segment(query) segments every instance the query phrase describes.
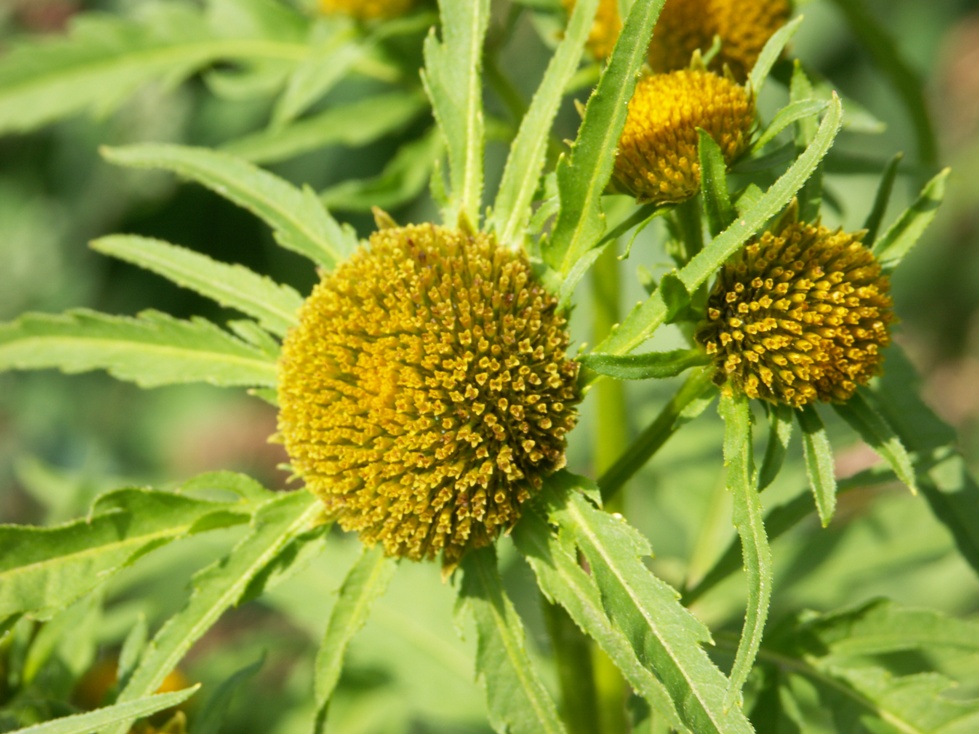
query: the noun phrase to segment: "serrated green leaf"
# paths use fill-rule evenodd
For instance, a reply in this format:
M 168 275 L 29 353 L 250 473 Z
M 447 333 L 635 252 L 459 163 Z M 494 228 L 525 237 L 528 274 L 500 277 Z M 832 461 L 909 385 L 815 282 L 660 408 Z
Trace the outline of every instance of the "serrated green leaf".
M 812 143 L 788 170 L 729 227 L 719 235 L 677 274 L 689 293 L 693 293 L 732 255 L 771 218 L 784 209 L 816 168 L 829 149 L 840 127 L 842 111 L 838 98 L 834 98 Z M 647 340 L 668 317 L 668 307 L 658 290 L 651 297 L 631 311 L 616 331 L 594 349 L 598 352 L 616 354 L 628 353 Z
M 773 119 L 753 144 L 752 149 L 758 152 L 789 126 L 806 118 L 816 118 L 827 108 L 827 102 L 816 99 L 805 99 L 791 102 L 779 110 Z
M 603 607 L 611 623 L 627 637 L 635 653 L 663 682 L 684 725 L 697 734 L 746 734 L 753 729 L 739 706 L 726 706 L 725 695 L 729 682 L 708 657 L 701 645 L 711 640 L 709 631 L 678 603 L 676 591 L 648 571 L 641 558 L 651 552 L 647 541 L 622 519 L 594 508 L 581 493 L 574 491 L 555 499 L 550 509 L 549 520 L 558 525 L 561 534 L 573 542 L 586 558 L 600 592 Z
M 613 355 L 597 353 L 591 353 L 580 356 L 578 360 L 587 368 L 597 373 L 621 380 L 661 379 L 675 376 L 692 367 L 704 365 L 711 361 L 700 349 L 681 349 L 668 352 L 654 352 L 630 355 Z
M 766 42 L 749 74 L 748 85 L 756 96 L 760 93 L 772 67 L 782 54 L 783 50 L 794 35 L 803 21 L 801 16 L 794 19 L 777 30 Z
M 493 209 L 493 226 L 501 243 L 508 245 L 520 245 L 533 212 L 531 202 L 539 186 L 541 173 L 544 165 L 553 122 L 562 101 L 565 89 L 579 65 L 587 37 L 592 26 L 599 0 L 579 0 L 575 4 L 564 38 L 552 57 L 511 146 Z
M 260 325 L 281 337 L 297 322 L 297 313 L 303 298 L 291 287 L 279 284 L 242 266 L 222 263 L 188 249 L 155 239 L 129 235 L 113 235 L 94 240 L 90 246 L 95 250 L 155 272 L 183 287 L 191 289 L 223 306 L 234 308 L 257 319 Z
M 118 379 L 131 381 L 143 387 L 149 387 L 194 382 L 204 382 L 221 386 L 276 386 L 276 369 L 274 358 L 235 338 L 212 323 L 199 318 L 183 321 L 155 311 L 145 311 L 134 318 L 107 315 L 79 308 L 60 315 L 25 314 L 16 321 L 0 325 L 0 370 L 57 368 L 69 374 L 103 368 Z
M 347 647 L 352 639 L 365 623 L 370 613 L 374 601 L 384 593 L 396 567 L 395 561 L 385 556 L 379 545 L 372 548 L 365 548 L 346 576 L 331 614 L 316 658 L 315 669 L 315 693 L 317 716 L 316 731 L 325 730 L 326 715 L 333 692 L 339 680 Z
M 227 713 L 238 689 L 262 667 L 265 657 L 264 651 L 262 656 L 254 662 L 236 671 L 217 686 L 195 711 L 195 715 L 190 730 L 191 734 L 220 734 L 227 718 Z
M 823 196 L 823 167 L 821 163 L 814 170 L 812 174 L 798 192 L 799 217 L 803 221 L 810 222 L 819 219 Z M 794 65 L 790 86 L 790 102 L 803 102 L 817 99 L 813 85 L 803 69 L 801 62 L 797 60 Z M 795 121 L 795 143 L 797 152 L 800 152 L 811 144 L 817 130 L 817 121 L 814 117 L 802 116 Z
M 360 146 L 404 128 L 428 107 L 424 95 L 403 91 L 395 91 L 332 107 L 319 113 L 279 128 L 271 128 L 239 138 L 221 146 L 223 151 L 256 163 L 267 163 L 285 160 L 331 145 Z
M 185 606 L 167 621 L 150 642 L 139 664 L 116 700 L 120 703 L 135 700 L 157 689 L 197 640 L 231 607 L 238 603 L 255 577 L 264 571 L 295 538 L 308 530 L 321 514 L 321 504 L 311 493 L 301 490 L 280 494 L 267 502 L 253 515 L 251 531 L 224 557 L 196 574 L 193 581 L 194 589 Z M 109 734 L 126 734 L 131 722 L 127 720 L 109 730 Z
M 721 395 L 719 411 L 725 423 L 724 446 L 724 460 L 727 467 L 727 487 L 733 497 L 733 521 L 740 537 L 748 589 L 747 606 L 743 630 L 738 646 L 728 688 L 728 701 L 740 703 L 741 691 L 758 654 L 771 601 L 773 578 L 773 562 L 768 538 L 763 521 L 763 512 L 754 469 L 751 411 L 747 396 Z
M 12 525 L 0 526 L 0 617 L 27 612 L 43 617 L 64 608 L 110 579 L 113 574 L 150 550 L 196 531 L 200 522 L 209 516 L 220 518 L 224 525 L 247 522 L 251 509 L 248 504 L 204 501 L 174 494 L 140 489 L 124 489 L 99 497 L 90 517 L 49 528 Z
M 604 609 L 599 589 L 593 577 L 584 571 L 577 560 L 573 544 L 569 548 L 554 535 L 545 518 L 537 508 L 529 508 L 515 527 L 512 536 L 517 547 L 534 571 L 540 588 L 550 599 L 564 607 L 577 626 L 596 642 L 615 664 L 632 687 L 641 696 L 678 731 L 688 731 L 681 722 L 670 696 L 663 684 L 641 661 L 625 633 L 611 621 Z M 554 476 L 547 480 L 552 492 L 563 501 L 564 494 L 573 487 L 575 478 L 567 473 Z
M 89 734 L 100 731 L 121 721 L 128 722 L 175 706 L 190 698 L 201 686 L 199 684 L 176 692 L 152 695 L 85 713 L 65 717 L 17 730 L 15 734 Z
M 896 178 L 899 165 L 903 159 L 903 153 L 899 152 L 893 156 L 884 169 L 879 182 L 877 191 L 872 209 L 868 215 L 863 227 L 866 231 L 863 241 L 864 245 L 869 248 L 873 247 L 877 239 L 878 232 L 888 205 Z
M 711 235 L 716 236 L 730 225 L 736 215 L 730 199 L 726 175 L 727 165 L 720 147 L 707 132 L 698 128 L 698 148 L 701 173 L 701 194 L 704 212 Z
M 637 82 L 636 74 L 646 57 L 649 39 L 665 0 L 652 0 L 634 4 L 625 22 L 608 64 L 587 104 L 579 132 L 569 155 L 558 161 L 557 176 L 561 208 L 553 231 L 543 248 L 544 261 L 567 279 L 580 259 L 599 242 L 604 232 L 605 224 L 601 203 L 601 196 L 612 173 L 618 141 L 627 116 L 628 106 Z
M 446 225 L 451 226 L 465 222 L 473 228 L 478 227 L 483 185 L 483 155 L 485 124 L 483 115 L 481 75 L 483 44 L 489 21 L 489 0 L 471 0 L 467 2 L 439 0 L 442 40 L 438 40 L 433 29 L 424 44 L 425 67 L 422 78 L 431 101 L 434 114 L 447 146 L 450 172 L 449 204 L 443 218 Z
M 897 476 L 913 493 L 917 493 L 917 485 L 912 460 L 897 434 L 875 406 L 876 400 L 872 393 L 864 389 L 860 389 L 845 403 L 832 405 L 836 412 L 855 430 L 859 433 L 865 442 L 889 464 Z
M 759 472 L 758 485 L 759 492 L 769 486 L 781 469 L 791 439 L 794 415 L 791 408 L 780 404 L 766 405 L 768 411 L 769 423 L 769 434 L 765 452 Z
M 831 444 L 821 419 L 812 405 L 807 405 L 797 411 L 796 415 L 801 429 L 805 463 L 807 474 L 821 522 L 824 528 L 828 525 L 834 513 L 836 505 L 837 484 Z
M 234 156 L 204 148 L 158 144 L 141 144 L 115 148 L 102 148 L 102 154 L 109 162 L 139 168 L 162 168 L 206 186 L 225 198 L 246 209 L 267 223 L 281 246 L 308 257 L 320 266 L 331 268 L 353 251 L 357 240 L 350 230 L 342 228 L 323 207 L 313 192 L 307 188 L 300 190 L 278 177 Z
M 24 41 L 5 55 L 0 63 L 0 132 L 24 131 L 88 109 L 103 113 L 113 109 L 140 87 L 149 81 L 162 81 L 172 85 L 217 60 L 277 59 L 296 62 L 308 53 L 308 47 L 286 33 L 267 34 L 266 29 L 253 28 L 236 37 L 209 20 L 197 7 L 184 2 L 143 3 L 132 19 L 87 12 L 76 16 L 66 37 Z
M 489 720 L 495 730 L 512 734 L 560 734 L 566 731 L 559 717 L 554 703 L 540 679 L 526 651 L 523 626 L 504 590 L 497 568 L 495 549 L 491 546 L 468 552 L 462 562 L 463 577 L 459 594 L 460 606 L 470 612 L 475 620 L 477 635 L 476 670 L 485 688 Z
M 874 244 L 872 250 L 885 272 L 893 271 L 917 242 L 927 227 L 931 224 L 944 197 L 946 181 L 951 169 L 946 168 L 927 183 L 916 200 L 880 237 Z

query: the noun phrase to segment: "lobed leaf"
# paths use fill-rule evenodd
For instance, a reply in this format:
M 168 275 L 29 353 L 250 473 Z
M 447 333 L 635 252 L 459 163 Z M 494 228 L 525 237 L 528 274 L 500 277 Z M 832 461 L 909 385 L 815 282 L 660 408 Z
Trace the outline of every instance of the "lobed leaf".
M 91 734 L 118 723 L 132 721 L 175 706 L 190 698 L 201 686 L 200 684 L 178 691 L 146 696 L 125 703 L 121 703 L 81 714 L 64 717 L 17 730 L 17 734 Z
M 892 272 L 900 263 L 906 254 L 910 251 L 933 220 L 944 197 L 945 185 L 950 169 L 946 168 L 927 183 L 916 200 L 880 237 L 874 244 L 872 250 L 885 272 Z
M 699 349 L 681 349 L 668 352 L 655 352 L 633 355 L 618 355 L 595 353 L 582 355 L 578 359 L 585 367 L 599 374 L 622 380 L 662 379 L 675 376 L 692 367 L 708 364 L 711 359 Z
M 193 382 L 204 382 L 220 386 L 276 386 L 276 368 L 274 358 L 229 334 L 210 322 L 199 318 L 183 321 L 155 311 L 144 311 L 135 318 L 105 315 L 82 308 L 59 315 L 25 314 L 15 321 L 0 325 L 0 370 L 57 368 L 69 374 L 103 368 L 118 379 L 134 382 L 142 387 L 152 387 Z
M 821 522 L 824 528 L 828 525 L 834 513 L 836 504 L 837 485 L 831 444 L 820 417 L 812 405 L 806 405 L 795 413 L 801 427 L 805 466 Z
M 433 29 L 424 44 L 425 67 L 422 78 L 432 104 L 434 114 L 447 145 L 450 173 L 450 198 L 444 221 L 449 226 L 466 222 L 474 228 L 478 227 L 483 185 L 483 154 L 485 123 L 483 115 L 481 75 L 483 44 L 489 21 L 490 0 L 471 0 L 467 2 L 439 0 L 442 40 L 438 40 Z
M 112 235 L 95 240 L 89 244 L 95 250 L 162 275 L 178 285 L 193 290 L 223 306 L 233 308 L 255 318 L 261 326 L 277 335 L 282 336 L 297 323 L 297 313 L 303 298 L 291 287 L 277 283 L 240 265 L 220 263 L 204 255 L 160 240 L 130 235 Z
M 740 538 L 748 589 L 747 607 L 743 629 L 730 676 L 728 699 L 740 701 L 741 692 L 758 654 L 771 601 L 773 578 L 773 559 L 763 519 L 763 512 L 754 469 L 750 406 L 747 397 L 722 394 L 719 404 L 719 411 L 725 423 L 724 446 L 724 460 L 727 467 L 727 486 L 733 497 L 733 521 Z
M 257 216 L 270 226 L 279 245 L 305 256 L 324 268 L 331 268 L 354 250 L 357 240 L 350 230 L 342 228 L 325 209 L 310 188 L 298 189 L 282 179 L 234 156 L 204 148 L 159 144 L 139 144 L 115 148 L 102 148 L 102 154 L 109 162 L 139 168 L 160 168 L 171 171 L 207 187 Z

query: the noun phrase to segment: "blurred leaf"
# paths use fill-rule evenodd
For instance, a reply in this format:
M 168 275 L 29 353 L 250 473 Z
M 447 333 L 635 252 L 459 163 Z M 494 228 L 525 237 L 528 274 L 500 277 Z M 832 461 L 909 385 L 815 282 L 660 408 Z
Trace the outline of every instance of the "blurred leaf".
M 884 170 L 879 183 L 873 206 L 864 224 L 864 228 L 867 232 L 863 239 L 864 245 L 871 249 L 875 243 L 878 232 L 890 200 L 899 165 L 903 158 L 903 153 L 897 153 L 887 164 Z
M 334 691 L 340 677 L 347 648 L 351 640 L 362 627 L 370 613 L 374 601 L 384 593 L 396 567 L 394 560 L 385 556 L 379 545 L 372 548 L 364 547 L 362 552 L 348 573 L 338 593 L 338 598 L 332 609 L 325 633 L 317 654 L 315 666 L 316 731 L 325 731 L 328 708 Z
M 167 621 L 152 639 L 128 683 L 118 695 L 119 704 L 135 700 L 158 688 L 169 673 L 176 667 L 187 652 L 229 608 L 237 604 L 255 577 L 271 564 L 296 536 L 304 533 L 321 514 L 321 505 L 313 495 L 303 490 L 280 494 L 269 500 L 253 515 L 251 530 L 227 555 L 196 574 L 193 580 L 193 591 L 185 606 Z M 109 730 L 110 734 L 126 734 L 132 721 L 126 720 Z
M 145 613 L 140 612 L 135 623 L 124 639 L 119 655 L 118 666 L 118 681 L 124 685 L 133 671 L 146 644 L 148 637 L 148 626 Z
M 759 492 L 768 487 L 778 474 L 782 466 L 791 439 L 794 415 L 790 407 L 779 404 L 766 404 L 769 421 L 769 434 L 765 452 L 759 472 L 758 485 Z
M 424 190 L 432 177 L 434 167 L 443 149 L 443 144 L 437 129 L 433 128 L 423 136 L 402 146 L 377 177 L 368 179 L 345 181 L 321 192 L 321 199 L 328 208 L 338 210 L 368 212 L 377 207 L 387 210 L 403 205 L 415 198 Z
M 82 596 L 108 581 L 113 574 L 147 552 L 199 529 L 199 524 L 210 516 L 225 526 L 247 521 L 252 508 L 248 504 L 204 501 L 165 492 L 136 489 L 123 489 L 99 497 L 88 518 L 49 528 L 10 525 L 0 526 L 0 618 L 27 611 L 42 617 L 66 607 Z
M 668 352 L 654 352 L 631 355 L 614 355 L 595 353 L 581 355 L 578 359 L 583 365 L 597 373 L 621 380 L 661 379 L 675 376 L 692 367 L 706 364 L 711 360 L 699 349 L 681 349 Z
M 566 731 L 559 717 L 554 703 L 539 678 L 525 649 L 525 637 L 522 624 L 504 590 L 497 568 L 495 549 L 491 546 L 468 552 L 461 563 L 463 574 L 459 595 L 460 606 L 470 611 L 476 623 L 477 639 L 476 668 L 485 688 L 490 723 L 497 731 L 512 734 L 530 734 L 561 733 Z
M 876 453 L 886 460 L 897 476 L 913 493 L 917 493 L 915 474 L 909 454 L 894 430 L 875 406 L 876 401 L 872 393 L 864 389 L 859 389 L 846 403 L 834 404 L 834 409 L 863 439 Z
M 323 207 L 313 192 L 307 188 L 300 190 L 278 177 L 230 155 L 204 148 L 157 144 L 141 144 L 115 148 L 102 148 L 102 155 L 112 163 L 140 168 L 162 168 L 204 185 L 230 201 L 250 211 L 270 226 L 279 245 L 305 256 L 328 270 L 354 250 L 357 238 L 351 231 L 340 226 Z
M 821 522 L 824 528 L 828 525 L 835 511 L 837 487 L 832 449 L 829 439 L 822 422 L 815 408 L 811 405 L 807 405 L 795 412 L 801 428 L 805 462 L 807 474 Z
M 580 63 L 585 42 L 592 27 L 598 0 L 579 0 L 575 4 L 564 38 L 552 57 L 531 103 L 521 122 L 517 135 L 513 141 L 493 208 L 493 226 L 500 242 L 507 246 L 521 243 L 532 214 L 531 202 L 538 188 L 551 134 L 553 122 L 562 101 L 565 89 Z
M 275 386 L 276 368 L 274 358 L 237 339 L 210 322 L 196 317 L 189 321 L 182 321 L 156 311 L 145 311 L 134 318 L 107 315 L 79 308 L 60 315 L 26 314 L 16 321 L 0 325 L 0 370 L 57 368 L 69 374 L 103 368 L 118 379 L 134 382 L 144 388 L 192 382 L 204 382 L 221 386 Z
M 752 151 L 759 151 L 789 126 L 809 117 L 815 119 L 828 107 L 828 102 L 816 99 L 804 99 L 797 101 L 791 102 L 779 110 L 769 124 L 752 145 Z
M 708 229 L 712 236 L 716 236 L 734 221 L 736 214 L 731 203 L 726 176 L 727 165 L 720 147 L 707 132 L 698 128 L 698 147 L 701 172 L 701 194 L 704 212 L 708 225 Z
M 439 0 L 442 40 L 437 39 L 434 28 L 424 42 L 425 67 L 422 78 L 432 104 L 434 114 L 447 146 L 450 172 L 450 197 L 447 211 L 443 215 L 444 225 L 452 227 L 467 222 L 470 227 L 478 229 L 483 187 L 484 121 L 482 102 L 482 82 L 481 75 L 483 43 L 489 20 L 490 0 L 471 0 L 467 2 Z
M 612 173 L 618 141 L 627 116 L 628 105 L 636 86 L 637 72 L 645 60 L 650 37 L 665 0 L 650 0 L 633 5 L 598 85 L 588 101 L 579 131 L 570 153 L 558 162 L 557 177 L 561 208 L 551 237 L 544 243 L 543 260 L 567 279 L 581 258 L 599 242 L 605 230 L 605 220 L 600 199 Z
M 257 673 L 264 663 L 265 658 L 264 654 L 254 662 L 238 670 L 219 684 L 204 700 L 196 711 L 190 730 L 190 734 L 220 734 L 227 718 L 227 714 L 236 693 L 246 681 Z
M 121 703 L 94 711 L 61 718 L 17 730 L 16 734 L 88 734 L 100 731 L 119 722 L 128 722 L 175 706 L 190 698 L 201 686 L 196 685 L 179 691 L 142 697 L 125 703 Z
M 950 169 L 946 168 L 927 183 L 916 200 L 880 237 L 874 244 L 872 250 L 885 272 L 892 272 L 916 243 L 935 217 L 944 197 L 945 185 Z
M 696 734 L 735 734 L 751 732 L 751 727 L 739 706 L 727 706 L 725 700 L 728 680 L 711 661 L 701 645 L 711 641 L 709 630 L 679 604 L 676 591 L 649 572 L 641 559 L 651 553 L 646 539 L 622 519 L 597 509 L 578 491 L 574 490 L 554 498 L 549 513 L 550 522 L 557 524 L 562 537 L 574 543 L 587 560 L 607 618 L 629 641 L 637 658 L 645 663 L 664 684 L 683 723 Z M 568 476 L 571 482 L 582 480 Z
M 688 292 L 694 292 L 733 254 L 771 218 L 784 209 L 817 167 L 831 145 L 839 129 L 842 113 L 838 98 L 833 100 L 811 145 L 782 176 L 729 227 L 693 258 L 678 274 Z M 668 316 L 668 307 L 661 294 L 657 290 L 651 297 L 631 311 L 616 331 L 595 348 L 596 352 L 622 354 L 630 352 L 650 337 Z
M 279 284 L 240 265 L 224 264 L 188 249 L 155 239 L 129 235 L 113 235 L 94 240 L 90 245 L 95 250 L 157 273 L 179 285 L 193 290 L 223 306 L 234 308 L 257 319 L 263 327 L 280 336 L 297 323 L 297 313 L 303 298 L 291 287 Z
M 232 141 L 221 146 L 222 150 L 255 163 L 271 163 L 293 158 L 329 145 L 339 144 L 353 147 L 366 144 L 390 133 L 402 130 L 428 107 L 424 96 L 412 92 L 396 91 L 370 97 L 343 105 L 333 106 L 319 113 L 277 128 L 269 128 Z
M 804 19 L 800 16 L 781 27 L 767 40 L 749 74 L 748 85 L 756 97 L 762 89 L 772 67 L 782 55 L 786 46 L 795 34 Z
M 747 606 L 743 630 L 738 646 L 728 688 L 728 702 L 741 706 L 741 691 L 758 654 L 771 601 L 773 581 L 773 559 L 763 520 L 763 512 L 754 467 L 751 410 L 747 397 L 721 394 L 719 411 L 725 423 L 724 444 L 724 461 L 727 468 L 727 487 L 733 497 L 733 521 L 741 541 L 745 573 L 748 585 Z

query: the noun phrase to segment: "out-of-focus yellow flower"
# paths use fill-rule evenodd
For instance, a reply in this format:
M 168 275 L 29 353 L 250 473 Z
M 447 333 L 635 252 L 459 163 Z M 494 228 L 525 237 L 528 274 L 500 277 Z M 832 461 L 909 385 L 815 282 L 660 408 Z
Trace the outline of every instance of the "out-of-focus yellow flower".
M 665 203 L 679 202 L 696 195 L 700 185 L 700 168 L 698 154 L 698 128 L 705 130 L 719 145 L 726 161 L 730 163 L 747 148 L 754 123 L 754 100 L 748 90 L 731 80 L 706 71 L 683 70 L 665 74 L 653 75 L 640 80 L 630 103 L 626 122 L 619 142 L 614 171 L 615 182 L 642 202 Z
M 425 225 L 381 229 L 350 259 L 322 279 L 300 311 L 299 324 L 284 341 L 279 373 L 279 431 L 295 470 L 345 529 L 357 531 L 366 544 L 381 543 L 388 555 L 418 560 L 442 554 L 444 571 L 452 570 L 467 550 L 487 545 L 516 522 L 522 506 L 545 476 L 564 465 L 565 435 L 576 423 L 577 364 L 564 357 L 569 338 L 555 299 L 535 280 L 524 255 L 500 247 L 492 236 Z
M 406 13 L 415 5 L 415 0 L 319 0 L 320 11 L 326 14 L 338 14 L 347 15 L 361 20 L 382 19 L 396 17 Z
M 871 252 L 861 242 L 862 233 L 834 232 L 822 226 L 793 222 L 758 237 L 721 270 L 709 298 L 707 319 L 698 327 L 696 339 L 714 359 L 717 370 L 715 381 L 752 397 L 798 408 L 815 401 L 845 402 L 862 385 L 879 372 L 882 358 L 881 350 L 890 343 L 889 327 L 894 321 L 888 281 Z
M 622 28 L 622 21 L 618 9 L 618 0 L 600 0 L 593 26 L 589 34 L 587 45 L 588 50 L 595 58 L 603 59 L 611 54 Z M 562 0 L 563 5 L 570 15 L 575 5 L 575 0 Z

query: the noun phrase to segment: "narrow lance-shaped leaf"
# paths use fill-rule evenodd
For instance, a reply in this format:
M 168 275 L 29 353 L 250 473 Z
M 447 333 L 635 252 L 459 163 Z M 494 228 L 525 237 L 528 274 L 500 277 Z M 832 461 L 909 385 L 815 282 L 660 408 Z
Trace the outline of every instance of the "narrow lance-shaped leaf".
M 770 426 L 769 435 L 765 453 L 759 470 L 758 487 L 759 491 L 768 487 L 775 478 L 780 470 L 787 452 L 792 433 L 794 417 L 792 409 L 782 404 L 767 405 Z
M 228 555 L 198 573 L 194 579 L 194 590 L 186 605 L 166 622 L 153 638 L 128 683 L 119 694 L 118 703 L 134 700 L 156 690 L 189 650 L 228 609 L 238 603 L 254 578 L 275 561 L 292 540 L 305 531 L 315 522 L 322 512 L 320 502 L 311 494 L 301 490 L 280 495 L 268 501 L 254 516 L 251 532 L 236 545 Z M 131 722 L 125 721 L 109 730 L 109 734 L 126 734 Z
M 219 527 L 247 521 L 252 507 L 248 504 L 203 501 L 176 494 L 138 489 L 123 489 L 104 495 L 96 501 L 89 518 L 74 521 L 54 527 L 39 527 L 10 525 L 0 526 L 0 619 L 16 613 L 28 612 L 44 617 L 67 606 L 99 586 L 109 581 L 113 574 L 150 550 L 191 533 L 209 517 L 216 521 L 206 527 Z
M 863 240 L 864 245 L 870 248 L 874 245 L 891 196 L 899 165 L 903 159 L 903 153 L 899 152 L 892 157 L 885 168 L 879 182 L 873 205 L 863 227 L 867 232 Z
M 710 359 L 701 349 L 681 349 L 668 352 L 654 352 L 631 355 L 613 355 L 594 353 L 583 355 L 578 359 L 585 367 L 597 373 L 622 380 L 662 379 L 675 376 L 692 367 L 708 364 Z
M 785 47 L 794 35 L 803 21 L 803 17 L 798 17 L 780 28 L 769 38 L 758 57 L 749 75 L 748 83 L 755 95 L 759 94 L 765 82 L 772 67 L 782 54 Z
M 709 631 L 677 602 L 677 592 L 647 570 L 641 558 L 651 552 L 646 540 L 623 520 L 593 507 L 581 493 L 574 491 L 552 505 L 549 520 L 558 525 L 561 533 L 572 539 L 587 560 L 600 591 L 605 613 L 615 627 L 625 634 L 638 658 L 646 663 L 664 684 L 684 725 L 696 734 L 746 734 L 753 731 L 741 708 L 726 705 L 725 694 L 729 681 L 711 661 L 701 645 L 711 641 Z
M 450 170 L 450 201 L 444 218 L 446 225 L 466 224 L 474 229 L 478 226 L 483 184 L 484 119 L 483 115 L 481 75 L 483 43 L 489 20 L 489 0 L 471 0 L 467 2 L 439 0 L 442 40 L 437 40 L 434 28 L 424 43 L 425 68 L 423 79 L 433 106 L 433 111 L 447 144 Z
M 807 405 L 796 412 L 801 429 L 806 469 L 820 519 L 824 527 L 828 525 L 835 511 L 837 487 L 832 449 L 826 431 L 818 414 L 812 405 Z
M 628 106 L 637 82 L 636 73 L 645 60 L 650 36 L 665 0 L 651 0 L 633 4 L 608 64 L 587 104 L 579 132 L 569 155 L 558 163 L 557 173 L 561 210 L 551 236 L 544 245 L 544 261 L 565 277 L 572 272 L 577 261 L 598 243 L 604 231 L 605 225 L 600 199 L 612 173 L 618 141 L 627 116 Z
M 730 199 L 726 176 L 726 163 L 719 146 L 707 132 L 698 128 L 698 148 L 701 173 L 702 199 L 709 230 L 712 236 L 716 236 L 730 225 L 736 215 Z
M 207 187 L 262 219 L 271 227 L 277 242 L 283 247 L 303 255 L 325 268 L 331 268 L 353 250 L 357 239 L 350 230 L 341 227 L 324 208 L 314 193 L 308 188 L 298 189 L 282 179 L 234 156 L 204 148 L 161 144 L 140 144 L 116 148 L 102 148 L 103 156 L 112 163 L 140 168 L 159 168 L 171 171 Z
M 750 406 L 747 396 L 722 395 L 718 408 L 725 424 L 724 457 L 727 468 L 727 486 L 733 497 L 733 519 L 740 538 L 748 587 L 747 606 L 744 625 L 731 674 L 728 692 L 728 702 L 737 701 L 740 707 L 741 691 L 758 654 L 770 605 L 773 579 L 773 559 L 763 520 L 763 511 L 756 483 L 753 456 Z
M 227 714 L 236 693 L 248 679 L 255 675 L 262 666 L 265 659 L 265 652 L 258 660 L 238 670 L 220 682 L 217 687 L 210 691 L 208 696 L 195 711 L 192 734 L 220 734 L 224 724 L 228 718 Z
M 190 698 L 200 688 L 199 684 L 179 691 L 148 696 L 81 714 L 61 718 L 17 730 L 17 734 L 91 734 L 98 732 L 119 722 L 126 722 L 145 717 L 157 712 L 176 706 Z
M 678 274 L 687 291 L 693 293 L 754 234 L 770 219 L 786 207 L 818 165 L 829 149 L 840 127 L 842 111 L 838 98 L 834 98 L 812 143 L 787 171 L 746 211 L 689 262 Z M 647 300 L 635 308 L 623 321 L 621 327 L 595 348 L 596 352 L 619 354 L 627 353 L 648 339 L 668 317 L 668 307 L 658 290 Z
M 513 734 L 557 734 L 565 732 L 554 703 L 540 679 L 525 648 L 525 637 L 522 624 L 505 592 L 497 569 L 496 554 L 493 546 L 469 552 L 462 562 L 463 576 L 459 599 L 461 607 L 469 610 L 475 620 L 477 636 L 476 668 L 485 688 L 490 722 L 497 731 Z
M 157 273 L 183 287 L 193 290 L 223 306 L 231 307 L 257 319 L 262 327 L 280 336 L 297 323 L 297 312 L 302 303 L 302 297 L 291 287 L 279 284 L 242 266 L 222 263 L 188 249 L 155 239 L 128 235 L 114 235 L 97 239 L 90 244 L 93 249 Z
M 69 374 L 104 368 L 114 377 L 148 387 L 195 382 L 204 382 L 220 386 L 276 386 L 276 370 L 274 357 L 234 337 L 208 321 L 199 318 L 183 321 L 155 311 L 145 311 L 134 318 L 107 315 L 79 308 L 61 315 L 27 314 L 15 321 L 0 325 L 0 370 L 57 368 Z
M 341 587 L 316 658 L 315 675 L 315 693 L 317 708 L 317 731 L 323 728 L 330 700 L 340 676 L 344 658 L 349 643 L 366 621 L 374 601 L 384 593 L 396 567 L 394 561 L 384 555 L 380 547 L 365 548 L 348 573 Z
M 885 272 L 893 271 L 917 242 L 933 220 L 944 197 L 946 181 L 951 169 L 946 168 L 927 183 L 916 200 L 880 237 L 874 244 L 872 250 Z
M 493 226 L 500 241 L 507 245 L 519 245 L 532 214 L 531 201 L 538 187 L 542 169 L 544 165 L 553 122 L 562 101 L 565 88 L 578 67 L 588 35 L 593 23 L 599 0 L 579 0 L 575 4 L 564 38 L 551 58 L 542 80 L 526 113 L 511 147 L 493 209 Z
M 801 220 L 808 222 L 815 221 L 819 216 L 822 204 L 822 183 L 823 179 L 821 163 L 814 170 L 812 174 L 800 189 L 797 197 Z M 801 62 L 796 60 L 790 84 L 790 103 L 811 101 L 817 98 L 810 80 L 803 69 Z M 811 144 L 817 130 L 817 120 L 810 116 L 800 116 L 795 123 L 795 141 L 797 152 L 805 149 Z

